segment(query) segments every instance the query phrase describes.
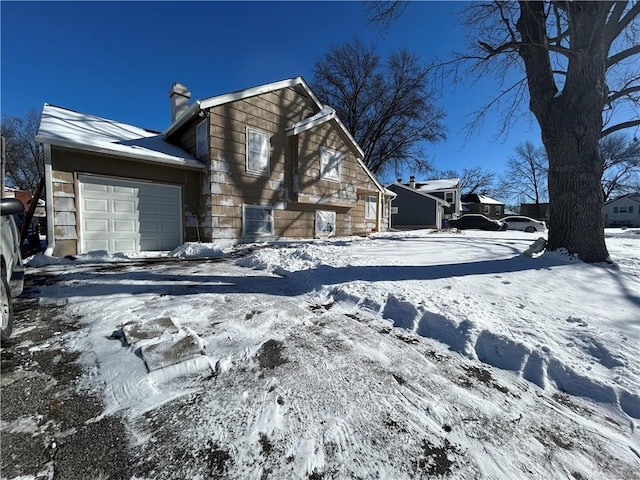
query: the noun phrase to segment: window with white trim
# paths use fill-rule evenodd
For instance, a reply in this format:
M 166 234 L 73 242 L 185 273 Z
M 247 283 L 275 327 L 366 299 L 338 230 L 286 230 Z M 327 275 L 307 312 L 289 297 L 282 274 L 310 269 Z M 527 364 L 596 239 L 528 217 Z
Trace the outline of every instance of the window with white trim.
M 327 211 L 317 210 L 315 216 L 315 233 L 316 237 L 326 237 L 335 235 L 336 225 L 336 212 L 331 211 Z
M 496 206 L 495 209 L 495 214 L 497 215 L 501 215 L 502 211 L 502 207 L 500 206 Z
M 208 119 L 205 119 L 198 124 L 196 128 L 196 157 L 199 158 L 203 156 L 208 153 Z
M 274 230 L 273 207 L 269 206 L 243 205 L 243 236 L 269 236 L 274 234 Z
M 343 159 L 343 154 L 339 152 L 323 147 L 321 147 L 320 162 L 320 175 L 322 179 L 334 181 L 340 181 L 341 166 Z
M 246 170 L 249 172 L 256 173 L 264 175 L 268 175 L 270 170 L 270 147 L 269 134 L 247 127 L 246 139 L 247 143 L 246 148 Z
M 452 204 L 454 203 L 454 192 L 445 192 L 444 195 L 444 199 L 447 203 Z
M 490 213 L 490 207 L 489 205 L 485 205 L 484 208 L 484 214 L 489 215 Z
M 370 220 L 376 220 L 377 202 L 377 196 L 367 196 L 365 199 L 365 219 Z
M 620 206 L 618 210 L 618 213 L 627 213 L 627 206 Z

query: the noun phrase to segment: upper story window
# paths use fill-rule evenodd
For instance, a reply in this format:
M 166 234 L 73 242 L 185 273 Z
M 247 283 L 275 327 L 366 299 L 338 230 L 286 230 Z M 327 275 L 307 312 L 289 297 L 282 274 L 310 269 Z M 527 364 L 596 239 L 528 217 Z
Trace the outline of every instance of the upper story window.
M 247 127 L 247 144 L 246 149 L 247 153 L 246 164 L 246 171 L 266 175 L 268 175 L 270 170 L 270 149 L 269 134 Z
M 454 192 L 445 192 L 444 197 L 444 199 L 447 203 L 452 204 L 454 203 Z
M 502 213 L 502 207 L 500 206 L 496 206 L 495 209 L 495 214 L 497 215 L 501 215 Z
M 377 201 L 377 196 L 367 196 L 365 199 L 365 219 L 369 220 L 376 219 Z
M 490 214 L 490 205 L 485 205 L 483 210 L 484 214 Z
M 208 152 L 208 121 L 209 120 L 205 119 L 198 124 L 196 128 L 196 157 L 199 158 L 207 154 Z
M 338 152 L 321 146 L 320 175 L 322 179 L 340 182 L 340 175 L 342 167 L 343 157 L 343 153 Z
M 618 213 L 627 213 L 628 211 L 628 207 L 626 206 L 621 206 L 619 207 L 618 208 Z

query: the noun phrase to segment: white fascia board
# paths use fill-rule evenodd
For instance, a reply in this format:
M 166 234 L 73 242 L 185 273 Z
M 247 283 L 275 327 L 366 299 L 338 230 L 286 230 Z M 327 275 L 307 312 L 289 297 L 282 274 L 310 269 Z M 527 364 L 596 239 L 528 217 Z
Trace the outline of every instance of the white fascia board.
M 327 106 L 323 106 L 321 110 L 314 115 L 294 124 L 294 125 L 286 130 L 287 136 L 295 136 L 314 127 L 336 118 L 336 114 L 335 110 Z
M 210 108 L 232 102 L 271 92 L 280 89 L 294 87 L 300 84 L 311 99 L 315 102 L 320 110 L 323 106 L 301 76 L 263 85 L 235 92 L 225 94 L 197 101 L 193 104 L 162 133 L 166 137 L 170 135 L 192 117 L 198 111 Z
M 446 207 L 450 207 L 451 205 L 450 203 L 445 201 L 445 200 L 440 198 L 418 190 L 404 185 L 400 183 L 394 182 L 386 186 L 395 186 L 400 187 L 410 192 L 432 199 L 438 203 L 439 203 Z
M 40 136 L 35 137 L 36 142 L 42 143 L 48 145 L 101 154 L 115 156 L 127 159 L 129 158 L 147 162 L 188 169 L 197 170 L 205 170 L 205 165 L 198 161 L 190 159 L 174 157 L 174 160 L 147 154 L 142 154 L 135 152 L 126 152 L 88 145 L 80 144 L 74 142 L 57 139 L 53 140 Z

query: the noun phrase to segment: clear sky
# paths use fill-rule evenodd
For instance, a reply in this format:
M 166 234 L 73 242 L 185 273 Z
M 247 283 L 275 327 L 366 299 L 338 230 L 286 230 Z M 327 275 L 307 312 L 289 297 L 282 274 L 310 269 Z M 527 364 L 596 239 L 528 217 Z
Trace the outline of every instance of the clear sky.
M 411 2 L 403 16 L 385 32 L 368 23 L 366 8 L 361 2 L 13 2 L 1 1 L 1 111 L 3 115 L 18 116 L 32 108 L 40 110 L 44 102 L 162 132 L 170 122 L 169 88 L 177 81 L 187 85 L 196 100 L 297 76 L 312 81 L 312 64 L 332 47 L 357 38 L 377 45 L 381 57 L 402 46 L 417 53 L 426 64 L 435 56 L 443 59 L 451 58 L 451 51 L 463 48 L 465 32 L 455 14 L 465 6 L 463 2 Z M 470 114 L 489 100 L 497 86 L 491 77 L 477 83 L 445 88 L 437 103 L 446 113 L 447 141 L 424 148 L 438 170 L 481 166 L 501 174 L 505 161 L 519 143 L 529 140 L 538 146 L 541 142 L 538 128 L 528 115 L 521 117 L 505 139 L 496 140 L 498 117 L 497 112 L 465 143 L 466 133 L 464 128 Z M 405 179 L 413 172 L 402 172 Z

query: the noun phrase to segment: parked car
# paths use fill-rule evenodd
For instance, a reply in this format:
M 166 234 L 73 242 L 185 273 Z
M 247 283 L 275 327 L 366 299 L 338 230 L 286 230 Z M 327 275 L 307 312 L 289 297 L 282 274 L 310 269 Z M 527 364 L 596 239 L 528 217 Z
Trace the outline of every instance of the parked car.
M 519 230 L 532 233 L 537 231 L 543 232 L 547 230 L 546 222 L 542 221 L 536 220 L 532 218 L 524 216 L 509 216 L 502 219 L 502 220 L 508 223 L 509 229 L 515 230 Z
M 20 236 L 13 215 L 20 214 L 24 211 L 23 203 L 14 198 L 1 198 L 0 203 L 0 261 L 1 269 L 0 290 L 0 318 L 1 324 L 0 341 L 5 342 L 11 334 L 13 327 L 13 308 L 12 304 L 13 298 L 22 293 L 24 281 L 24 265 L 20 248 Z
M 453 219 L 448 221 L 449 226 L 459 229 L 474 229 L 496 231 L 507 230 L 508 226 L 506 222 L 497 221 L 480 214 L 466 214 L 457 219 Z

